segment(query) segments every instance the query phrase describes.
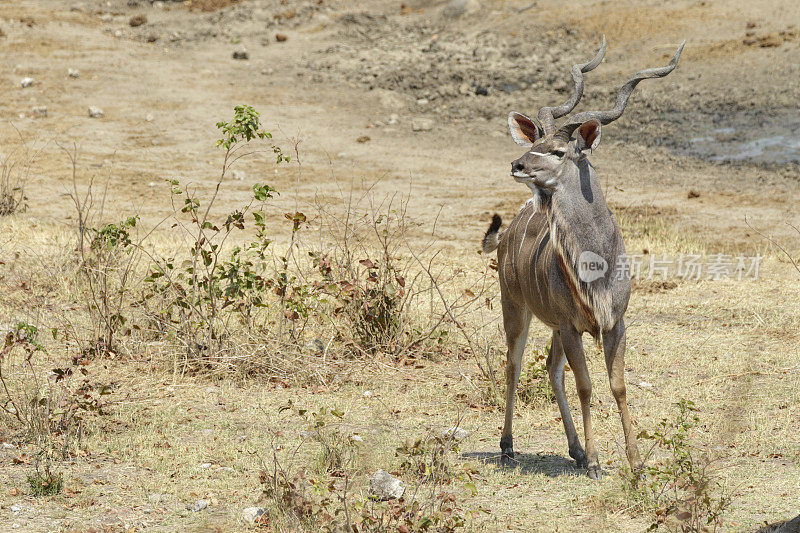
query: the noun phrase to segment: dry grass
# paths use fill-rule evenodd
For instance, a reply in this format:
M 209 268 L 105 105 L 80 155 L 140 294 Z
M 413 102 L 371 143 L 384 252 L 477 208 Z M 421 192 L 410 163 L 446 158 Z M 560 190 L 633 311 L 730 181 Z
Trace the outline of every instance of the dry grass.
M 596 399 L 594 413 L 602 460 L 609 475 L 596 484 L 571 467 L 555 406 L 547 401 L 530 403 L 518 410 L 516 440 L 522 451 L 519 466 L 509 471 L 497 465 L 497 445 L 501 411 L 482 401 L 475 384 L 485 383 L 473 361 L 454 357 L 406 362 L 379 355 L 349 362 L 349 368 L 323 382 L 290 385 L 246 376 L 181 377 L 169 371 L 168 358 L 155 346 L 132 345 L 128 360 L 88 362 L 92 380 L 115 385 L 107 401 L 109 415 L 93 418 L 76 459 L 58 465 L 64 476 L 64 493 L 46 503 L 47 515 L 38 512 L 42 504 L 25 495 L 32 451 L 21 441 L 17 449 L 0 450 L 5 490 L 0 498 L 4 506 L 20 501 L 30 509 L 13 518 L 29 529 L 52 527 L 79 530 L 91 527 L 145 524 L 162 528 L 236 528 L 238 512 L 259 500 L 258 472 L 277 431 L 286 446 L 298 441 L 303 423 L 277 409 L 291 400 L 302 408 L 338 407 L 346 413 L 346 429 L 363 437 L 365 444 L 353 490 L 366 491 L 366 471 L 398 468 L 397 446 L 406 440 L 451 427 L 458 418 L 471 433 L 455 463 L 475 468 L 476 495 L 457 487 L 456 492 L 465 508 L 491 510 L 472 521 L 472 529 L 553 529 L 556 523 L 568 529 L 640 531 L 650 522 L 632 512 L 615 473 L 621 464 L 619 420 L 606 384 L 601 355 L 588 346 Z M 628 379 L 632 412 L 637 430 L 648 429 L 671 412 L 673 402 L 683 397 L 695 400 L 702 420 L 694 442 L 719 458 L 718 475 L 734 496 L 734 507 L 726 518 L 726 528 L 749 528 L 797 512 L 790 506 L 800 469 L 800 454 L 795 436 L 800 429 L 800 369 L 797 364 L 800 324 L 794 302 L 800 301 L 796 273 L 789 265 L 767 257 L 759 280 L 682 282 L 666 289 L 645 284 L 636 287 L 629 312 Z M 46 324 L 64 316 L 81 288 L 68 281 L 74 266 L 69 262 L 71 234 L 59 226 L 42 225 L 29 230 L 32 219 L 16 216 L 3 220 L 4 249 L 21 251 L 5 278 L 1 323 L 20 316 Z M 652 241 L 640 241 L 674 254 L 688 245 L 661 223 Z M 59 338 L 45 342 L 54 364 L 69 354 L 69 345 Z M 502 348 L 497 301 L 488 328 L 489 341 Z M 319 451 L 312 448 L 296 460 L 314 470 L 320 462 Z M 533 325 L 531 344 L 541 350 L 548 336 L 544 326 Z M 209 510 L 194 514 L 185 508 L 201 497 L 211 502 Z M 484 259 L 477 259 L 457 265 L 469 272 L 481 271 Z M 474 273 L 453 282 L 452 290 L 472 286 Z M 578 406 L 573 384 L 567 384 L 572 407 Z M 168 246 L 168 240 L 156 237 L 155 246 Z

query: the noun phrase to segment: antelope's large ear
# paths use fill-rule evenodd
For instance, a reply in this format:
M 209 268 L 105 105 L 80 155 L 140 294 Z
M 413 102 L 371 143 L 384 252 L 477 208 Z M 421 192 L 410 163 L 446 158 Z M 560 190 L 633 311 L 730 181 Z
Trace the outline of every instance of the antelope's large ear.
M 579 151 L 590 150 L 594 150 L 599 144 L 601 136 L 601 124 L 597 119 L 592 119 L 580 125 L 576 131 L 576 146 Z
M 538 124 L 528 117 L 519 113 L 511 112 L 508 117 L 508 123 L 511 135 L 515 142 L 519 145 L 525 145 L 529 146 L 542 136 L 542 129 Z

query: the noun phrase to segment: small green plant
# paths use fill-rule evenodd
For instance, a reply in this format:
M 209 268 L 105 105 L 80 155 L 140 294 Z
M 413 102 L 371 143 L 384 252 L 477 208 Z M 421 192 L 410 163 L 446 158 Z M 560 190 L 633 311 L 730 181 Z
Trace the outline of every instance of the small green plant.
M 51 496 L 61 493 L 63 486 L 63 477 L 61 473 L 52 471 L 49 457 L 41 457 L 47 452 L 40 452 L 36 458 L 36 462 L 34 471 L 26 477 L 31 491 L 31 495 L 35 497 Z
M 621 473 L 625 490 L 640 509 L 651 513 L 654 520 L 649 530 L 655 530 L 661 527 L 681 532 L 716 531 L 722 526 L 723 515 L 730 504 L 730 499 L 712 476 L 709 459 L 699 455 L 691 443 L 691 432 L 699 422 L 698 410 L 691 400 L 682 399 L 676 404 L 678 411 L 674 420 L 662 419 L 652 432 L 642 431 L 637 438 L 653 443 L 645 459 L 646 465 L 657 450 L 663 454 L 637 473 L 623 467 Z
M 233 121 L 216 123 L 223 136 L 215 143 L 225 150 L 221 174 L 211 197 L 205 202 L 174 179 L 170 181 L 174 211 L 175 225 L 185 232 L 189 240 L 188 258 L 182 261 L 173 257 L 153 258 L 153 267 L 145 280 L 152 288 L 144 294 L 141 302 L 151 317 L 168 336 L 186 349 L 186 363 L 201 361 L 211 366 L 233 352 L 234 325 L 249 331 L 267 328 L 268 313 L 257 312 L 270 306 L 270 294 L 275 294 L 280 299 L 283 315 L 280 321 L 296 321 L 307 318 L 311 300 L 310 290 L 290 272 L 288 255 L 281 259 L 282 266 L 277 273 L 271 267 L 271 238 L 267 226 L 266 205 L 278 192 L 267 184 L 255 184 L 249 203 L 227 215 L 222 222 L 214 222 L 209 215 L 229 168 L 240 158 L 250 154 L 239 154 L 239 150 L 252 141 L 270 139 L 272 135 L 260 129 L 259 113 L 249 106 L 235 106 Z M 254 234 L 242 245 L 226 247 L 226 243 L 238 233 L 244 234 L 252 223 Z M 286 216 L 291 221 L 293 236 L 306 220 L 302 212 Z M 277 145 L 269 145 L 278 163 L 290 161 Z
M 532 405 L 554 401 L 555 397 L 550 386 L 546 363 L 548 357 L 550 352 L 550 346 L 548 345 L 543 352 L 534 349 L 528 364 L 524 367 L 520 377 L 517 393 L 519 400 L 526 405 Z

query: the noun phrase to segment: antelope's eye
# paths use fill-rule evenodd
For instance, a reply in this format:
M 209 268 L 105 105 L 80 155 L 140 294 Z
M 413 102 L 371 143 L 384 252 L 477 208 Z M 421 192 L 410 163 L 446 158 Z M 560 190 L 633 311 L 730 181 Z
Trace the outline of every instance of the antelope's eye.
M 550 152 L 551 154 L 556 156 L 560 158 L 564 157 L 565 153 L 564 151 L 559 150 L 555 150 Z

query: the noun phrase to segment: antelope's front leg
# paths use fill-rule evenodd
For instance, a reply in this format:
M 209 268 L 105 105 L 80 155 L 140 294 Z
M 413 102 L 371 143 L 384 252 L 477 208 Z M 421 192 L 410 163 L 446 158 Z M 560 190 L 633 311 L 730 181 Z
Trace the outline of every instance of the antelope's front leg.
M 516 389 L 521 371 L 522 356 L 526 345 L 531 317 L 527 311 L 522 311 L 504 303 L 503 307 L 504 325 L 506 333 L 508 347 L 506 373 L 506 396 L 504 425 L 500 441 L 501 453 L 501 462 L 506 465 L 515 455 L 513 449 L 513 435 L 512 430 Z
M 597 451 L 591 421 L 591 402 L 592 386 L 583 348 L 581 334 L 570 325 L 560 328 L 562 345 L 569 363 L 574 373 L 579 399 L 580 399 L 585 438 L 585 450 L 587 461 L 588 476 L 593 479 L 598 479 L 602 474 L 599 464 Z

